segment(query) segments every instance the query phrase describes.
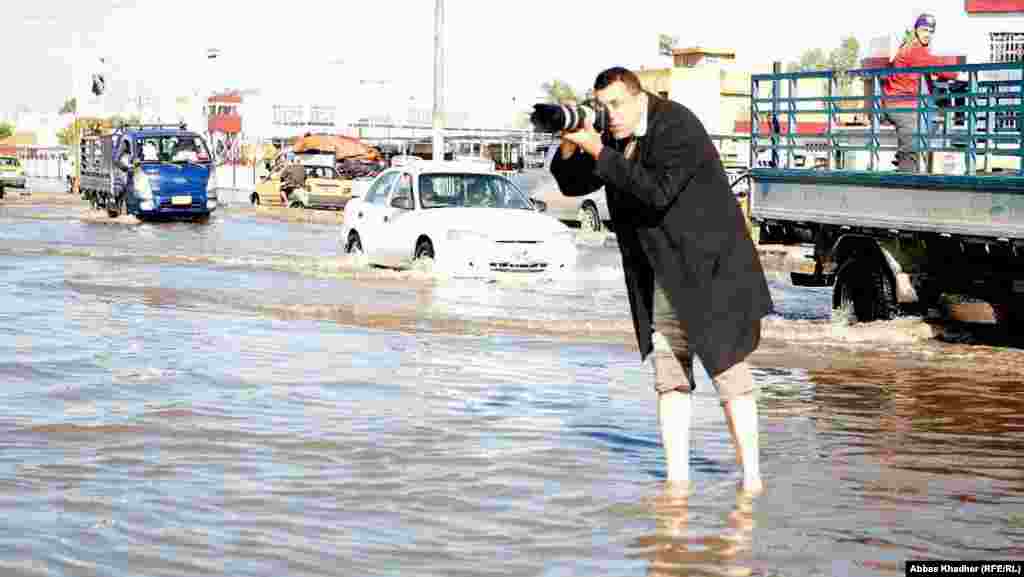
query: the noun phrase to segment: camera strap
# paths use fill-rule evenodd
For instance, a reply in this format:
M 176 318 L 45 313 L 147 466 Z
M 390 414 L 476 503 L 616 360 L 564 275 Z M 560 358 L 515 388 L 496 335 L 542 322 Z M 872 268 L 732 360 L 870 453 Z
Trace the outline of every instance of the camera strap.
M 628 143 L 625 148 L 623 153 L 624 157 L 628 160 L 633 160 L 633 156 L 635 155 L 637 146 L 637 140 L 635 137 L 631 137 L 630 141 Z

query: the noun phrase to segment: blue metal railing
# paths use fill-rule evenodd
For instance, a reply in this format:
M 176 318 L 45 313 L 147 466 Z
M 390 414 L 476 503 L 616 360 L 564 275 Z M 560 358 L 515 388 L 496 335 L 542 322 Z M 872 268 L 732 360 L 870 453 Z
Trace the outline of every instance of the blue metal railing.
M 987 170 L 991 156 L 1016 157 L 1018 174 L 1024 175 L 1021 146 L 1024 141 L 1024 62 L 1012 62 L 905 68 L 872 68 L 847 71 L 846 75 L 852 82 L 859 78 L 871 89 L 863 95 L 837 95 L 841 75 L 832 70 L 752 75 L 751 80 L 751 114 L 750 157 L 752 166 L 756 166 L 761 153 L 770 152 L 770 160 L 760 162 L 772 167 L 792 169 L 796 152 L 814 149 L 828 152 L 827 169 L 833 169 L 839 153 L 867 151 L 869 171 L 880 169 L 880 151 L 896 150 L 896 145 L 882 145 L 882 125 L 886 112 L 913 112 L 918 124 L 913 134 L 915 153 L 955 152 L 965 154 L 964 173 L 970 175 L 978 174 L 978 156 L 983 154 Z M 918 74 L 918 95 L 895 99 L 882 93 L 883 79 L 895 74 Z M 963 91 L 935 94 L 928 90 L 928 75 L 942 72 L 966 73 L 967 81 Z M 825 116 L 825 131 L 808 134 L 797 133 L 798 117 L 803 115 Z M 825 83 L 823 96 L 798 96 L 798 82 L 806 79 L 818 79 Z M 840 119 L 844 115 L 866 116 L 868 121 L 842 127 Z M 847 107 L 842 104 L 862 102 L 860 107 Z M 761 124 L 767 121 L 769 128 L 763 132 Z M 763 96 L 765 83 L 771 91 Z

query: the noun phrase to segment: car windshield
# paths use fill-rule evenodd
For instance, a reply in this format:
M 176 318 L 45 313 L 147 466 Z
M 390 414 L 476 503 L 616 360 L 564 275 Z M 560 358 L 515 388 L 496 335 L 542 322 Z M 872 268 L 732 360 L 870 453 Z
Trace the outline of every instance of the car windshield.
M 420 174 L 418 182 L 421 207 L 426 208 L 450 207 L 523 209 L 532 210 L 532 206 L 521 190 L 504 177 L 490 174 L 452 173 Z
M 15 158 L 5 157 L 0 159 L 0 166 L 18 166 L 18 160 Z
M 210 163 L 210 155 L 204 140 L 199 135 L 180 135 L 148 136 L 137 139 L 138 157 L 142 163 L 165 162 L 179 162 Z

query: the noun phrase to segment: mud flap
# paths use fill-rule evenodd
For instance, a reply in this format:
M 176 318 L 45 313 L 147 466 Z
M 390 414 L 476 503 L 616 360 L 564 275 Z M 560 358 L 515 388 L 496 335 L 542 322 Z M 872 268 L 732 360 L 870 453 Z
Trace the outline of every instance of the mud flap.
M 794 286 L 809 287 L 826 287 L 834 285 L 836 275 L 833 273 L 826 273 L 820 274 L 796 272 L 791 272 L 791 281 Z

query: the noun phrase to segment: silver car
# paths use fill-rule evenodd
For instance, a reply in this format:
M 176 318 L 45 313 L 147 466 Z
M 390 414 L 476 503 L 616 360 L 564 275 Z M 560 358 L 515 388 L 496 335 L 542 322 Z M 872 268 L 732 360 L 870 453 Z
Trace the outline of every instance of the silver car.
M 554 154 L 558 150 L 558 145 L 552 145 L 546 155 L 543 168 L 527 169 L 512 178 L 527 194 L 534 202 L 538 201 L 543 211 L 564 222 L 579 224 L 581 231 L 588 232 L 598 232 L 604 230 L 610 221 L 610 215 L 608 210 L 605 191 L 603 187 L 585 196 L 571 197 L 563 195 L 550 171 L 550 164 Z

